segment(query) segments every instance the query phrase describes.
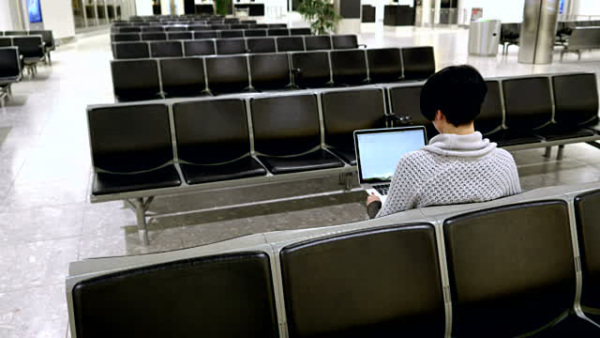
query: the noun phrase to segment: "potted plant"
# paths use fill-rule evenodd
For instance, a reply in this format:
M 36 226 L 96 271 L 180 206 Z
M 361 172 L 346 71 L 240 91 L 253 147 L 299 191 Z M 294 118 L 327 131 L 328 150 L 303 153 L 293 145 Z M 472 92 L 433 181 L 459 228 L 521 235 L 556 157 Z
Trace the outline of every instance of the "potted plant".
M 330 0 L 303 0 L 298 8 L 298 12 L 302 15 L 303 18 L 311 23 L 311 28 L 314 33 L 318 35 L 331 33 L 335 29 L 336 23 L 342 18 L 337 14 L 335 13 L 333 5 Z
M 228 14 L 228 10 L 231 6 L 232 2 L 232 0 L 214 0 L 216 14 L 218 15 L 222 15 L 224 16 Z

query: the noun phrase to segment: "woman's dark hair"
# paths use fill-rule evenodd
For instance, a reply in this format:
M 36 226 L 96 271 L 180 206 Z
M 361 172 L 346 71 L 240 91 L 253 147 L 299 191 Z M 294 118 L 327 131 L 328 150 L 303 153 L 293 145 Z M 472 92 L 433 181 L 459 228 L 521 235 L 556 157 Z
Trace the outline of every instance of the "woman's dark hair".
M 428 120 L 433 121 L 436 113 L 439 109 L 445 115 L 447 120 L 455 126 L 465 125 L 471 123 L 480 113 L 481 107 L 487 93 L 487 86 L 482 76 L 473 66 L 466 65 L 448 67 L 436 73 L 429 78 L 422 89 L 420 98 L 421 112 Z

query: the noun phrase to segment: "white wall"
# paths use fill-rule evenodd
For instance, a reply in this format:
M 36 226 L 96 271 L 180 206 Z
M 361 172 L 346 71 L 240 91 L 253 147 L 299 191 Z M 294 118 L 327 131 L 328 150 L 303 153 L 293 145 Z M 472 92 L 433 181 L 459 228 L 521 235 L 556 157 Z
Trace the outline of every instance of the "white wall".
M 483 8 L 483 19 L 498 19 L 505 23 L 516 22 L 522 22 L 525 0 L 461 0 L 459 4 L 459 24 L 466 22 L 470 22 L 471 10 L 474 7 Z M 595 2 L 599 0 L 587 0 Z M 466 18 L 464 15 L 466 10 Z
M 12 12 L 11 7 L 8 2 L 13 0 L 0 0 L 0 30 L 10 30 L 14 29 L 13 22 L 11 15 Z
M 136 15 L 141 16 L 149 15 L 153 15 L 152 2 L 151 0 L 135 0 L 136 10 Z
M 71 0 L 41 0 L 42 17 L 44 29 L 48 30 L 52 30 L 55 38 L 58 39 L 70 37 L 74 37 L 75 33 L 74 20 L 73 16 Z
M 592 15 L 596 16 L 600 15 L 600 0 L 579 0 L 575 2 L 572 15 Z

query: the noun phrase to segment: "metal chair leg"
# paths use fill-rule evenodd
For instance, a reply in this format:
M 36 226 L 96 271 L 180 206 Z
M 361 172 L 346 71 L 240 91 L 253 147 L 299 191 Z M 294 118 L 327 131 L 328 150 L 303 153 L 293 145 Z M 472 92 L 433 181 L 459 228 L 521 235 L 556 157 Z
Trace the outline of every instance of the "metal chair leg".
M 141 243 L 145 246 L 149 245 L 149 241 L 147 231 L 147 225 L 145 213 L 146 211 L 146 207 L 144 203 L 143 198 L 137 198 L 132 202 L 135 207 L 138 226 L 138 233 Z
M 547 147 L 545 148 L 545 152 L 543 156 L 543 157 L 548 158 L 552 157 L 551 156 L 552 151 L 552 147 Z
M 557 156 L 557 160 L 562 160 L 564 152 L 565 145 L 560 145 L 558 148 Z

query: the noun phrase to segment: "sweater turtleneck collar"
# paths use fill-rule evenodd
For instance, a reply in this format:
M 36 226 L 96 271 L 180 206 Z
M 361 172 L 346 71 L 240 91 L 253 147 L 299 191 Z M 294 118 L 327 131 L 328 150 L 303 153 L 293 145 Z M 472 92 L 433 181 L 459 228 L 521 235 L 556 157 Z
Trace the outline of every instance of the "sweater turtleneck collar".
M 481 157 L 486 155 L 493 151 L 497 148 L 497 144 L 489 141 L 489 139 L 484 139 L 480 131 L 465 135 L 449 134 L 440 134 L 432 138 L 427 146 L 423 147 L 422 149 L 429 152 L 444 156 L 469 157 Z

